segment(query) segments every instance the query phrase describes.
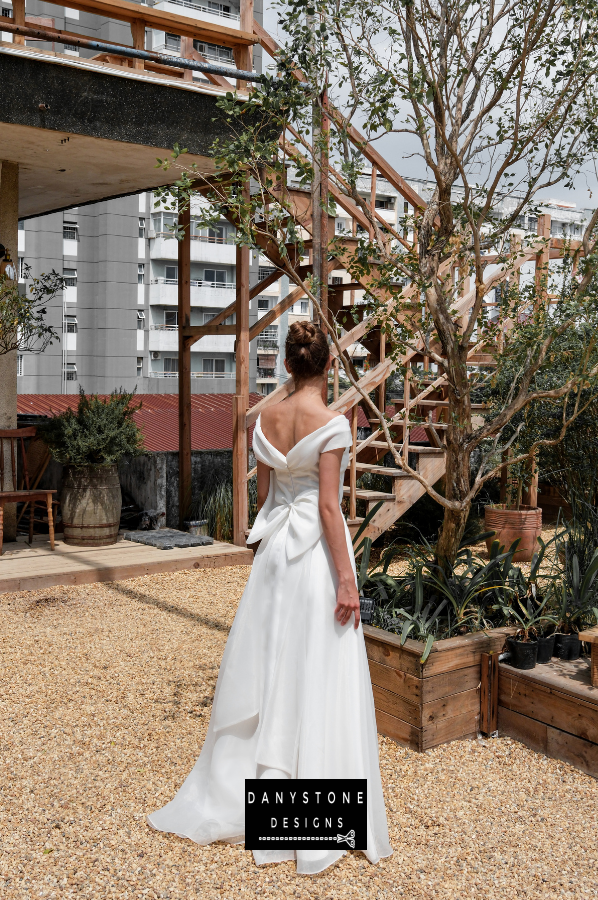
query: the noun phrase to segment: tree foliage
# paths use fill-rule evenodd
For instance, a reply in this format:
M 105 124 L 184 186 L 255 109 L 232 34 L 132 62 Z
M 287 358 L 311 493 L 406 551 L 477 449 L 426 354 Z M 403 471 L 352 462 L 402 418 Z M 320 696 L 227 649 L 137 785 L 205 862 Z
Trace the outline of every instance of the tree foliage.
M 105 466 L 112 465 L 125 455 L 139 455 L 144 452 L 142 432 L 132 417 L 142 404 L 133 405 L 134 394 L 114 390 L 106 400 L 95 395 L 87 396 L 81 387 L 77 412 L 68 409 L 38 426 L 38 433 L 48 446 L 53 456 L 59 463 L 75 466 Z
M 358 384 L 343 356 L 348 379 L 378 418 L 396 465 L 420 482 L 445 511 L 437 552 L 443 566 L 454 562 L 472 501 L 485 482 L 498 472 L 496 460 L 512 442 L 513 423 L 536 403 L 551 403 L 565 410 L 560 438 L 583 409 L 579 392 L 595 390 L 597 375 L 593 338 L 597 326 L 598 212 L 588 222 L 581 243 L 562 246 L 570 261 L 552 285 L 553 271 L 540 268 L 532 284 L 517 286 L 521 264 L 547 251 L 546 238 L 520 230 L 522 217 L 540 215 L 542 194 L 555 186 L 569 187 L 597 150 L 598 8 L 588 0 L 465 0 L 391 0 L 383 5 L 369 0 L 282 0 L 279 7 L 280 25 L 289 38 L 276 60 L 281 73 L 242 102 L 231 93 L 220 102 L 238 128 L 217 147 L 218 176 L 209 178 L 185 167 L 171 196 L 181 206 L 198 190 L 209 202 L 203 224 L 213 223 L 223 215 L 238 226 L 238 241 L 266 251 L 319 308 L 321 286 L 313 275 L 306 277 L 300 267 L 306 253 L 304 232 L 285 179 L 290 165 L 300 186 L 309 187 L 331 160 L 330 182 L 337 200 L 345 198 L 365 226 L 350 250 L 340 235 L 327 249 L 353 277 L 369 279 L 368 310 L 388 337 L 399 372 L 412 355 L 424 354 L 448 388 L 445 491 L 440 495 L 395 447 L 384 413 Z M 361 195 L 366 148 L 352 130 L 356 120 L 372 144 L 388 133 L 405 134 L 410 155 L 418 156 L 434 183 L 426 204 L 411 193 L 411 207 L 396 229 L 387 224 Z M 472 423 L 472 398 L 502 380 L 507 369 L 514 374 L 507 392 L 494 391 L 492 413 L 479 428 Z M 283 136 L 276 141 L 269 130 L 242 127 L 256 106 L 267 111 Z M 574 329 L 578 342 L 571 365 L 554 364 L 566 335 Z M 498 356 L 498 374 L 471 364 L 470 356 L 481 349 Z M 491 314 L 487 294 L 505 276 L 508 284 Z M 338 323 L 329 322 L 331 337 L 340 352 Z M 323 202 L 332 216 L 336 209 L 332 193 Z M 355 323 L 363 315 L 363 307 L 352 309 Z
M 28 293 L 24 295 L 20 293 L 18 284 L 4 274 L 0 274 L 0 356 L 13 351 L 42 352 L 59 337 L 54 328 L 46 323 L 47 308 L 58 292 L 64 290 L 64 278 L 53 270 L 48 274 L 43 274 L 38 278 L 32 279 Z M 26 280 L 30 277 L 30 267 L 25 264 L 23 274 Z

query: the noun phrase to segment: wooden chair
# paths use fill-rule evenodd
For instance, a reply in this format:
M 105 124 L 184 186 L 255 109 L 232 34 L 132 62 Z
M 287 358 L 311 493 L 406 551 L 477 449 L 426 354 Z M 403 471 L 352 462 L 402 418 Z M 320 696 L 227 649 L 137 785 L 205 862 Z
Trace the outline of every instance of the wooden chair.
M 25 439 L 36 437 L 36 427 L 29 428 L 0 430 L 0 555 L 2 554 L 3 540 L 3 530 L 4 504 L 22 502 L 29 505 L 30 509 L 29 532 L 29 544 L 33 543 L 33 533 L 35 504 L 39 502 L 45 502 L 47 510 L 51 550 L 55 549 L 53 512 L 52 507 L 52 498 L 56 490 L 31 489 L 27 457 L 25 449 Z M 6 476 L 6 459 L 8 455 L 12 477 L 10 483 L 13 487 L 18 485 L 17 464 L 17 445 L 20 441 L 22 464 L 22 482 L 26 489 L 20 489 L 4 490 L 8 480 Z
M 592 686 L 598 687 L 598 625 L 579 633 L 579 638 L 580 640 L 591 644 L 591 682 Z

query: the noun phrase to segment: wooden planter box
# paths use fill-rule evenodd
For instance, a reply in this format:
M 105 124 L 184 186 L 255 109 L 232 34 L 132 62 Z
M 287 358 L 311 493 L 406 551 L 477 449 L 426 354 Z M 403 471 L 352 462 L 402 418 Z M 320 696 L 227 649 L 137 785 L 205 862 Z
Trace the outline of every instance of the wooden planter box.
M 398 636 L 370 626 L 363 626 L 374 696 L 377 726 L 380 733 L 421 752 L 451 740 L 475 736 L 479 730 L 480 714 L 480 654 L 501 652 L 507 635 L 513 633 L 514 629 L 502 628 L 435 642 L 428 658 L 423 665 L 420 660 L 424 650 L 424 643 L 408 639 L 402 647 Z
M 518 740 L 535 750 L 564 761 L 598 778 L 598 688 L 591 685 L 589 660 L 584 659 L 568 662 L 554 660 L 547 664 L 538 666 L 528 671 L 522 671 L 505 664 L 499 664 L 498 705 L 498 722 L 500 732 Z

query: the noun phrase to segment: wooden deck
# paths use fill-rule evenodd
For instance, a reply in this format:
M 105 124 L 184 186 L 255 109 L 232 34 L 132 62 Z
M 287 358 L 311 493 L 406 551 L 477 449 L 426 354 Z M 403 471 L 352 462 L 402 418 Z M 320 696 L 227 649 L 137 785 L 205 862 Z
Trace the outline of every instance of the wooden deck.
M 504 733 L 549 756 L 563 760 L 593 776 L 598 778 L 598 688 L 591 685 L 589 660 L 583 659 L 572 662 L 562 662 L 555 659 L 548 664 L 540 665 L 529 671 L 523 671 L 504 664 L 499 665 L 499 730 Z
M 14 591 L 42 589 L 58 585 L 72 585 L 120 580 L 153 574 L 178 571 L 191 568 L 218 567 L 234 565 L 252 565 L 253 552 L 248 549 L 217 541 L 212 546 L 166 550 L 162 550 L 120 539 L 112 546 L 100 548 L 86 548 L 67 545 L 61 540 L 56 540 L 56 550 L 51 552 L 48 539 L 36 538 L 32 546 L 22 541 L 4 544 L 4 554 L 0 558 L 0 594 Z

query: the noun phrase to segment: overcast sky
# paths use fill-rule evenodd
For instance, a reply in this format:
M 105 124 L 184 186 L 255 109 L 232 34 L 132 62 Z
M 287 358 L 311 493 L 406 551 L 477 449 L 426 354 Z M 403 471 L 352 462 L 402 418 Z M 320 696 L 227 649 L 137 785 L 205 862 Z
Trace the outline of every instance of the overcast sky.
M 417 156 L 412 155 L 419 150 L 419 142 L 413 137 L 406 135 L 384 135 L 375 146 L 404 178 L 424 178 L 428 177 L 423 160 Z M 598 183 L 593 173 L 593 166 L 588 166 L 588 172 L 578 177 L 573 192 L 563 187 L 554 187 L 541 195 L 541 199 L 552 199 L 565 200 L 576 203 L 581 208 L 595 208 L 598 204 Z M 284 37 L 279 31 L 277 23 L 277 12 L 271 0 L 264 0 L 264 28 L 282 44 Z M 355 126 L 360 127 L 357 121 Z

